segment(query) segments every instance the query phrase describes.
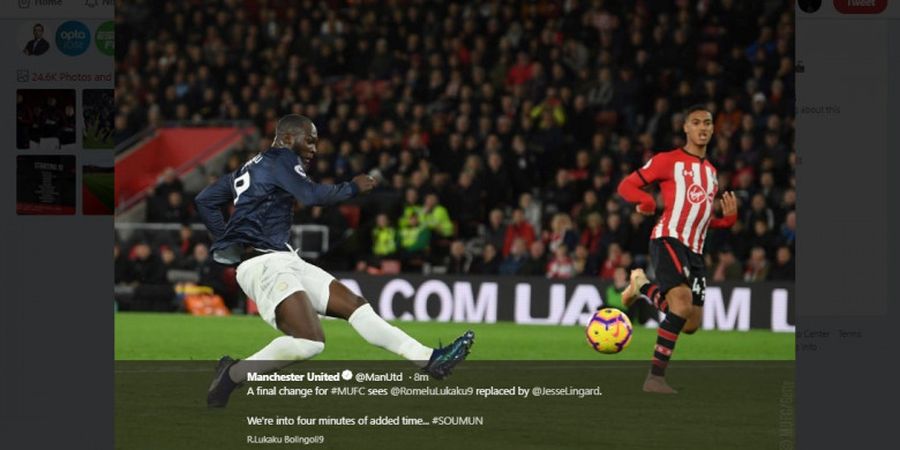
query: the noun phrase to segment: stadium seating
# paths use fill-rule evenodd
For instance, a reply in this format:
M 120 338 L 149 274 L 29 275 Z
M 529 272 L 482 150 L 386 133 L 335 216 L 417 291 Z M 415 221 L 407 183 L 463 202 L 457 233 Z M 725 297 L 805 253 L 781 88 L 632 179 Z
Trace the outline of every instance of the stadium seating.
M 321 2 L 296 4 L 292 2 L 254 2 L 258 7 L 241 14 L 210 3 L 167 1 L 123 3 L 117 47 L 125 52 L 118 60 L 116 140 L 122 142 L 148 128 L 172 121 L 185 125 L 245 119 L 256 131 L 255 138 L 239 144 L 226 165 L 203 166 L 211 181 L 269 145 L 274 123 L 283 113 L 307 114 L 319 126 L 320 152 L 309 173 L 321 182 L 344 182 L 356 174 L 378 170 L 384 181 L 374 194 L 336 208 L 350 234 L 339 233 L 317 263 L 331 270 L 353 270 L 362 253 L 368 266 L 389 274 L 404 266 L 402 253 L 382 260 L 371 255 L 371 228 L 377 213 L 386 213 L 397 227 L 406 188 L 438 194 L 457 230 L 452 239 L 464 242 L 469 260 L 476 259 L 490 239 L 484 232 L 490 210 L 499 207 L 507 224 L 523 193 L 533 196 L 537 228 L 547 230 L 554 214 L 578 215 L 586 190 L 595 191 L 604 233 L 584 261 L 576 261 L 579 276 L 598 277 L 613 243 L 623 250 L 627 264 L 644 264 L 646 257 L 646 224 L 630 220 L 632 209 L 614 194 L 617 182 L 656 153 L 683 144 L 681 109 L 699 102 L 714 110 L 718 128 L 708 156 L 720 172 L 720 188 L 738 192 L 742 218 L 733 229 L 711 232 L 705 248 L 711 275 L 730 280 L 792 276 L 795 228 L 786 218 L 795 208 L 793 78 L 793 22 L 790 2 L 567 2 L 549 8 L 533 8 L 531 2 L 409 2 L 403 14 L 390 14 L 380 2 Z M 172 182 L 155 187 L 159 215 L 196 222 L 189 199 L 197 193 Z M 446 252 L 430 250 L 427 267 L 445 267 Z M 166 205 L 164 196 L 175 189 L 184 195 L 184 204 Z M 588 152 L 587 174 L 576 167 L 577 152 Z M 580 176 L 557 184 L 559 168 Z M 321 25 L 334 12 L 341 30 Z M 749 261 L 753 248 L 763 249 L 764 261 Z M 759 217 L 772 217 L 763 230 L 753 230 Z M 339 226 L 324 213 L 315 223 Z M 157 179 L 162 169 L 157 168 L 140 179 Z M 754 195 L 762 193 L 762 204 L 750 208 Z M 545 231 L 536 237 L 548 243 L 552 237 Z M 491 168 L 492 155 L 499 155 L 499 166 Z M 135 239 L 123 243 L 126 256 Z M 760 27 L 742 27 L 735 23 L 758 23 Z

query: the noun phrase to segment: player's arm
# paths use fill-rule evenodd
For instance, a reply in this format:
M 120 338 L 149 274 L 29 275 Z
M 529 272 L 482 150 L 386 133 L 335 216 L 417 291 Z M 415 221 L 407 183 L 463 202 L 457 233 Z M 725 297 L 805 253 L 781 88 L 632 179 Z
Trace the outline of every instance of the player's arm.
M 636 170 L 622 180 L 618 185 L 617 192 L 626 202 L 637 204 L 636 208 L 637 212 L 646 215 L 653 215 L 656 210 L 656 202 L 652 195 L 645 191 L 644 188 L 652 183 L 661 179 L 660 168 L 662 164 L 658 156 L 653 158 L 642 167 Z
M 208 186 L 199 193 L 195 199 L 195 203 L 198 214 L 212 235 L 214 239 L 218 239 L 225 233 L 226 223 L 221 210 L 222 206 L 233 200 L 231 185 L 233 174 L 226 174 L 221 177 L 213 184 Z
M 712 228 L 731 228 L 735 223 L 737 219 L 737 203 L 735 195 L 733 192 L 729 191 L 724 193 L 720 202 L 721 202 L 723 217 L 711 219 L 709 226 Z
M 279 186 L 292 194 L 303 206 L 326 205 L 337 203 L 351 198 L 362 192 L 367 192 L 374 188 L 375 182 L 372 177 L 365 175 L 356 176 L 352 181 L 335 184 L 321 184 L 313 182 L 306 174 L 296 159 L 282 157 L 277 167 L 276 182 Z

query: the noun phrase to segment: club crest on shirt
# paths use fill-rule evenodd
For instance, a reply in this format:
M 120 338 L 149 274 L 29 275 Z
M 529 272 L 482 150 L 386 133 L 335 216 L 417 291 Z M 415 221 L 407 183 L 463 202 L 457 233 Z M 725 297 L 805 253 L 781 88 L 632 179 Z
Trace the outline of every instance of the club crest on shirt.
M 701 186 L 697 184 L 692 184 L 688 190 L 687 195 L 689 201 L 693 204 L 697 204 L 702 202 L 708 199 L 708 194 Z

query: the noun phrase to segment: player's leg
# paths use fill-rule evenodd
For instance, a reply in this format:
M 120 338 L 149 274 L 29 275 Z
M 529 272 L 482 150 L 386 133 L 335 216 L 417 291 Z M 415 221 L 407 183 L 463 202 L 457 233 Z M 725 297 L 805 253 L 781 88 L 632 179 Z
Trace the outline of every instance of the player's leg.
M 227 356 L 221 358 L 206 401 L 210 407 L 225 407 L 232 391 L 246 379 L 248 372 L 265 373 L 280 369 L 298 360 L 311 358 L 324 351 L 324 337 L 317 313 L 302 283 L 301 275 L 302 266 L 296 263 L 297 257 L 286 252 L 252 258 L 238 266 L 237 281 L 246 294 L 255 299 L 262 319 L 285 334 L 275 339 L 249 358 L 238 362 Z
M 700 327 L 702 322 L 703 312 L 703 306 L 693 305 L 682 332 L 686 334 L 693 334 L 698 331 Z
M 346 319 L 358 334 L 371 344 L 388 350 L 418 364 L 425 372 L 438 379 L 446 377 L 457 364 L 466 358 L 474 341 L 474 333 L 470 330 L 447 346 L 434 349 L 425 346 L 398 328 L 390 324 L 378 315 L 366 300 L 350 291 L 347 287 L 337 280 L 333 280 L 328 288 L 327 312 L 329 316 Z
M 621 299 L 625 308 L 630 308 L 633 303 L 639 298 L 640 294 L 639 289 L 645 284 L 650 283 L 643 270 L 639 268 L 635 269 L 632 269 L 629 278 L 629 284 L 621 293 Z
M 658 393 L 677 393 L 668 384 L 665 379 L 666 369 L 674 351 L 677 340 L 687 321 L 686 317 L 690 315 L 692 307 L 690 289 L 683 284 L 668 290 L 665 294 L 669 309 L 664 318 L 657 329 L 657 339 L 654 350 L 651 369 L 643 387 L 643 391 Z
M 706 271 L 705 262 L 701 256 L 693 253 L 689 255 L 691 262 L 691 277 L 692 307 L 686 323 L 683 332 L 687 334 L 693 334 L 698 331 L 701 325 L 703 316 L 703 308 L 705 300 L 706 282 Z
M 692 312 L 693 304 L 693 297 L 684 268 L 689 262 L 686 250 L 677 240 L 664 238 L 651 241 L 651 259 L 655 267 L 658 286 L 648 282 L 640 286 L 641 293 L 655 300 L 655 304 L 666 313 L 657 330 L 657 340 L 654 351 L 651 369 L 643 387 L 644 391 L 658 393 L 676 393 L 665 381 L 666 369 L 673 353 L 678 338 Z
M 425 346 L 398 328 L 390 324 L 376 314 L 374 310 L 365 299 L 355 294 L 339 281 L 335 279 L 330 283 L 326 314 L 330 316 L 345 319 L 361 337 L 371 344 L 385 349 L 416 363 L 421 366 L 425 365 L 432 355 L 433 349 Z
M 631 307 L 637 299 L 642 297 L 647 298 L 654 307 L 664 313 L 668 311 L 667 301 L 662 296 L 658 285 L 649 280 L 644 271 L 639 268 L 631 270 L 629 285 L 625 288 L 621 294 L 623 303 L 626 308 Z
M 275 310 L 276 327 L 286 335 L 277 337 L 256 353 L 233 365 L 229 371 L 232 380 L 239 383 L 245 381 L 248 372 L 268 373 L 283 368 L 298 360 L 310 359 L 323 351 L 325 339 L 318 316 L 305 292 L 299 291 L 291 294 L 278 304 Z
M 324 337 L 318 317 L 305 292 L 298 291 L 289 295 L 275 307 L 275 320 L 278 329 L 285 333 L 285 336 L 277 337 L 259 351 L 244 360 L 236 361 L 227 356 L 221 359 L 217 368 L 217 374 L 208 392 L 207 402 L 209 407 L 225 407 L 232 391 L 245 381 L 249 373 L 269 373 L 283 368 L 297 361 L 311 358 L 324 351 Z

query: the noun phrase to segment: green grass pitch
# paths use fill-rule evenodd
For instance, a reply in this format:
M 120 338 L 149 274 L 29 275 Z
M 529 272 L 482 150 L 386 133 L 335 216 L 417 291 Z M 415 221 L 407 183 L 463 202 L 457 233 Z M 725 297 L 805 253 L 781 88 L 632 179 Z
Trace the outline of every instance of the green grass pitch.
M 600 397 L 498 397 L 356 396 L 268 397 L 248 396 L 244 387 L 233 394 L 227 409 L 207 410 L 205 397 L 217 358 L 226 353 L 243 359 L 280 334 L 255 316 L 197 317 L 181 314 L 116 313 L 116 443 L 119 448 L 163 449 L 258 448 L 245 442 L 248 435 L 324 435 L 324 448 L 422 448 L 424 441 L 429 449 L 483 449 L 610 448 L 632 450 L 656 449 L 719 448 L 734 450 L 769 448 L 793 448 L 793 418 L 794 374 L 794 337 L 792 333 L 703 331 L 680 338 L 669 380 L 680 392 L 676 397 L 641 393 L 656 334 L 655 330 L 637 327 L 630 347 L 618 355 L 597 354 L 587 345 L 581 326 L 399 322 L 394 323 L 427 345 L 448 342 L 469 327 L 476 331 L 476 342 L 469 359 L 449 380 L 401 383 L 412 386 L 553 386 L 602 387 Z M 323 320 L 327 349 L 314 360 L 292 366 L 286 371 L 324 370 L 385 371 L 410 370 L 398 356 L 365 343 L 344 320 Z M 272 427 L 247 426 L 247 415 L 274 417 L 375 417 L 473 415 L 485 418 L 483 425 L 462 427 L 334 426 Z M 309 386 L 303 383 L 260 383 L 267 385 Z M 399 383 L 369 383 L 365 386 L 394 386 Z M 387 362 L 351 360 L 394 360 L 400 365 Z
M 115 355 L 117 360 L 214 360 L 226 354 L 242 359 L 255 352 L 280 334 L 255 316 L 199 317 L 182 314 L 137 313 L 128 312 L 115 315 Z M 650 360 L 657 330 L 636 326 L 633 340 L 627 349 L 615 356 L 595 353 L 586 342 L 583 328 L 579 326 L 516 325 L 511 323 L 479 324 L 398 321 L 393 323 L 428 346 L 436 346 L 439 342 L 447 343 L 471 327 L 476 333 L 476 343 L 469 358 L 474 360 Z M 678 342 L 676 360 L 795 360 L 795 342 L 793 333 L 775 333 L 764 330 L 742 332 L 700 331 L 693 335 L 682 335 Z M 397 356 L 364 342 L 344 320 L 323 320 L 327 349 L 316 359 L 323 360 L 397 360 Z

